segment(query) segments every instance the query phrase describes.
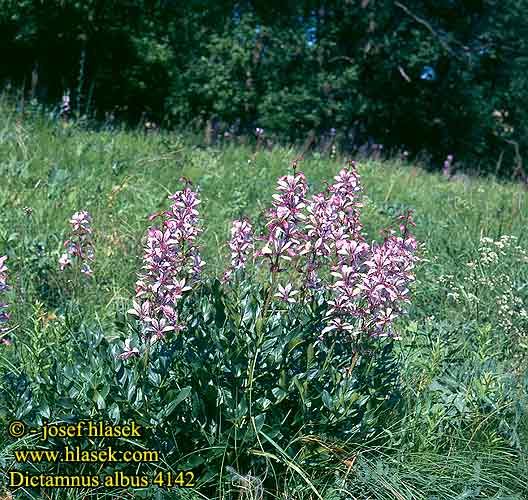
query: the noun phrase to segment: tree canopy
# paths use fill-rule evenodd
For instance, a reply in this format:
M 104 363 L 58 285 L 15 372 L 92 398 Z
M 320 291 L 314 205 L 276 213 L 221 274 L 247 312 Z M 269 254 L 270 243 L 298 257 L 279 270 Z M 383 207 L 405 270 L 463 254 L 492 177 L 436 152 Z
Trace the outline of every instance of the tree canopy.
M 0 0 L 0 38 L 4 50 L 0 81 L 21 85 L 42 102 L 57 102 L 67 88 L 71 91 L 73 108 L 85 109 L 88 104 L 100 114 L 114 109 L 124 118 L 135 119 L 144 113 L 169 126 L 197 126 L 213 119 L 218 128 L 249 132 L 257 126 L 284 139 L 299 140 L 310 131 L 320 135 L 336 133 L 353 145 L 372 140 L 389 148 L 424 149 L 441 158 L 452 152 L 457 158 L 480 162 L 482 171 L 494 170 L 499 157 L 506 156 L 501 168 L 507 173 L 527 149 L 528 84 L 525 75 L 528 62 L 528 20 L 521 14 L 528 10 L 528 0 L 280 0 L 217 1 L 189 0 Z

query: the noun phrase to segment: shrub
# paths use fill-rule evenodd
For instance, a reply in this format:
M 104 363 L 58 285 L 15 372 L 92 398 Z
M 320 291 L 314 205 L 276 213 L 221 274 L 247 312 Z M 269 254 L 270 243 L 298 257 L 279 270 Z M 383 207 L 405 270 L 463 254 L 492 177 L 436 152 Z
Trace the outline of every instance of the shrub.
M 130 313 L 140 318 L 134 335 L 127 339 L 119 357 L 139 371 L 145 370 L 143 393 L 152 405 L 150 395 L 156 391 L 163 409 L 154 422 L 166 431 L 185 436 L 179 451 L 189 455 L 198 449 L 211 471 L 219 471 L 219 461 L 225 459 L 243 472 L 262 471 L 263 463 L 271 457 L 291 459 L 297 455 L 308 435 L 315 434 L 333 439 L 372 436 L 379 432 L 398 402 L 397 365 L 392 349 L 396 337 L 393 321 L 403 313 L 402 304 L 408 300 L 416 243 L 409 230 L 413 224 L 410 214 L 400 217 L 399 232 L 388 230 L 382 243 L 366 244 L 359 219 L 361 184 L 353 164 L 342 170 L 325 192 L 308 199 L 306 179 L 301 171 L 280 178 L 272 207 L 266 214 L 266 234 L 253 237 L 251 223 L 245 219 L 233 222 L 230 265 L 222 280 L 199 278 L 202 263 L 195 240 L 199 233 L 198 194 L 189 186 L 170 197 L 173 203 L 169 211 L 154 215 L 164 218 L 160 227 L 149 228 L 143 272 L 136 285 L 136 300 Z
M 136 297 L 130 313 L 139 319 L 122 326 L 129 332 L 123 346 L 109 341 L 112 331 L 103 332 L 100 323 L 88 323 L 81 313 L 82 289 L 70 298 L 80 303 L 52 320 L 46 319 L 38 303 L 28 320 L 33 326 L 14 337 L 2 362 L 6 364 L 0 378 L 3 426 L 14 417 L 36 426 L 44 420 L 74 422 L 82 418 L 120 423 L 132 419 L 145 429 L 142 445 L 159 450 L 167 464 L 200 469 L 202 481 L 223 471 L 222 464 L 231 466 L 239 474 L 263 474 L 276 461 L 285 464 L 317 460 L 317 442 L 377 437 L 399 409 L 398 362 L 393 348 L 398 337 L 395 320 L 404 313 L 403 306 L 408 300 L 417 243 L 409 230 L 414 224 L 409 213 L 400 217 L 397 230 L 385 230 L 383 242 L 366 243 L 359 216 L 362 204 L 360 179 L 353 163 L 342 169 L 325 191 L 309 198 L 306 178 L 293 164 L 293 174 L 280 177 L 272 206 L 266 214 L 263 234 L 254 234 L 254 225 L 247 218 L 234 221 L 228 246 L 232 256 L 222 279 L 206 276 L 200 250 L 199 194 L 190 183 L 170 197 L 170 209 L 149 217 L 162 223 L 148 230 L 142 271 L 136 284 Z M 79 264 L 93 251 L 88 213 L 81 211 L 72 217 L 73 239 L 65 243 L 70 252 L 63 261 L 76 257 Z M 52 447 L 62 446 L 52 440 L 40 445 Z M 80 447 L 91 446 L 86 438 Z

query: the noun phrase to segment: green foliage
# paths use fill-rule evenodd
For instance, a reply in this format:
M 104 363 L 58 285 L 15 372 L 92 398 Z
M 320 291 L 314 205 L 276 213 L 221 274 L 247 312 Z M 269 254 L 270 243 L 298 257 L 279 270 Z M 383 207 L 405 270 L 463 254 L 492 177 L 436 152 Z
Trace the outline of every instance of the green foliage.
M 397 398 L 395 362 L 390 343 L 384 347 L 377 342 L 354 354 L 354 346 L 337 342 L 330 345 L 318 342 L 325 306 L 323 302 L 315 303 L 310 311 L 301 310 L 300 306 L 289 314 L 274 308 L 266 316 L 264 291 L 249 284 L 242 285 L 239 291 L 224 292 L 219 282 L 214 282 L 200 290 L 200 297 L 185 304 L 190 332 L 177 338 L 171 350 L 173 378 L 189 384 L 191 398 L 186 405 L 180 405 L 172 415 L 182 434 L 197 436 L 193 429 L 201 428 L 203 434 L 198 440 L 188 439 L 186 452 L 204 448 L 201 456 L 208 461 L 211 472 L 219 469 L 220 459 L 236 464 L 237 471 L 256 473 L 266 461 L 258 458 L 261 453 L 273 454 L 276 445 L 288 450 L 289 459 L 294 459 L 301 445 L 294 443 L 304 436 L 312 434 L 344 439 L 348 436 L 365 437 L 380 432 L 383 426 L 383 412 L 394 408 Z M 162 347 L 159 356 L 161 364 L 171 364 L 170 358 L 162 362 L 166 349 Z M 205 451 L 207 443 L 215 448 L 211 454 Z M 152 352 L 152 360 L 159 355 Z

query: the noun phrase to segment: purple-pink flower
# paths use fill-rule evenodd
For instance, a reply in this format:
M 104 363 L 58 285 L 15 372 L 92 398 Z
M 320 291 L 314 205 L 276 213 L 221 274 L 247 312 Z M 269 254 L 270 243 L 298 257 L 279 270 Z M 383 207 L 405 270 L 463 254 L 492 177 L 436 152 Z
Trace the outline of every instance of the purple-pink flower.
M 185 295 L 200 278 L 205 263 L 202 259 L 196 240 L 201 232 L 197 208 L 200 203 L 198 194 L 187 185 L 184 189 L 170 196 L 172 202 L 170 209 L 148 219 L 153 220 L 159 216 L 164 217 L 161 226 L 148 228 L 143 264 L 143 271 L 136 283 L 136 297 L 128 313 L 136 316 L 140 320 L 142 339 L 152 342 L 162 339 L 170 331 L 179 332 L 183 327 L 179 317 L 178 304 Z
M 328 333 L 333 332 L 339 333 L 346 332 L 350 335 L 353 335 L 354 327 L 350 323 L 345 321 L 341 317 L 337 317 L 330 320 L 326 327 L 322 331 L 322 336 Z
M 63 94 L 62 101 L 60 106 L 60 110 L 59 115 L 62 116 L 67 117 L 70 111 L 70 97 L 69 90 Z
M 140 303 L 134 300 L 132 309 L 129 309 L 126 313 L 137 316 L 140 321 L 145 323 L 150 321 L 151 305 L 149 301 L 145 300 L 144 302 Z
M 345 334 L 348 338 L 364 333 L 371 336 L 395 336 L 392 327 L 396 319 L 404 313 L 403 305 L 409 301 L 409 285 L 414 279 L 413 268 L 417 258 L 415 254 L 417 243 L 410 231 L 414 225 L 410 212 L 399 218 L 399 235 L 394 231 L 387 232 L 382 243 L 368 244 L 365 240 L 360 216 L 362 188 L 358 171 L 354 162 L 350 162 L 348 166 L 340 170 L 325 191 L 308 198 L 306 179 L 302 171 L 279 178 L 277 192 L 273 197 L 273 206 L 267 213 L 266 236 L 254 239 L 264 241 L 263 246 L 254 253 L 254 259 L 268 259 L 272 273 L 284 271 L 300 273 L 302 286 L 316 293 L 330 293 L 326 327 L 323 328 L 323 335 L 333 332 Z M 293 290 L 291 277 L 285 286 L 279 285 L 273 294 L 283 301 L 291 303 L 296 301 L 298 292 Z M 232 251 L 246 247 L 242 236 L 231 245 Z M 235 221 L 233 233 L 238 235 L 241 227 L 240 221 Z M 233 257 L 236 262 L 239 254 L 235 253 Z
M 332 319 L 329 325 L 336 325 L 335 318 L 356 318 L 360 320 L 360 330 L 372 336 L 393 336 L 392 325 L 395 319 L 404 313 L 403 304 L 409 301 L 409 284 L 414 280 L 413 269 L 417 258 L 415 254 L 417 243 L 410 231 L 410 227 L 414 225 L 410 212 L 400 218 L 399 235 L 392 231 L 387 235 L 381 244 L 374 242 L 370 247 L 364 243 L 348 245 L 343 259 L 339 260 L 332 273 L 336 279 L 332 287 L 335 297 L 331 304 L 329 315 Z M 323 331 L 330 331 L 336 328 L 326 329 Z
M 91 218 L 90 214 L 86 211 L 81 211 L 73 214 L 72 218 L 70 219 L 70 223 L 72 227 L 73 232 L 79 234 L 90 234 L 92 231 L 90 226 Z
M 272 276 L 263 310 L 267 311 L 271 298 L 275 297 L 288 304 L 307 299 L 320 299 L 325 296 L 328 308 L 320 338 L 329 335 L 352 339 L 361 335 L 396 338 L 393 328 L 394 322 L 405 312 L 404 305 L 409 302 L 409 285 L 414 279 L 417 243 L 411 231 L 415 225 L 410 212 L 399 217 L 398 230 L 387 230 L 381 243 L 367 243 L 360 218 L 362 188 L 359 173 L 353 161 L 340 170 L 326 190 L 309 198 L 306 177 L 294 167 L 293 175 L 279 177 L 271 208 L 266 213 L 265 234 L 259 237 L 254 235 L 251 222 L 244 218 L 233 221 L 229 240 L 230 264 L 223 277 L 224 282 L 230 281 L 236 272 L 245 269 L 252 254 L 254 262 L 267 262 Z M 143 341 L 152 343 L 162 339 L 170 332 L 179 332 L 184 326 L 181 320 L 182 301 L 200 278 L 204 264 L 197 241 L 201 231 L 199 223 L 199 197 L 188 182 L 184 189 L 168 197 L 172 202 L 170 209 L 152 216 L 149 220 L 162 217 L 162 225 L 148 229 L 142 272 L 136 283 L 136 296 L 129 314 L 136 316 L 140 322 Z M 279 285 L 275 277 L 283 271 L 286 278 Z M 72 245 L 69 254 L 75 254 L 78 250 Z M 261 241 L 259 247 L 255 249 L 255 241 Z M 84 226 L 78 221 L 79 230 Z
M 368 248 L 362 235 L 362 227 L 359 217 L 359 209 L 362 205 L 359 197 L 362 190 L 359 175 L 356 169 L 355 163 L 351 162 L 348 167 L 342 169 L 335 178 L 333 184 L 328 187 L 326 192 L 315 195 L 307 203 L 307 209 L 308 215 L 304 229 L 304 242 L 300 254 L 306 256 L 305 277 L 305 284 L 308 288 L 317 290 L 322 288 L 322 282 L 317 271 L 336 257 L 341 261 L 350 253 L 361 252 Z
M 0 257 L 0 292 L 2 292 L 7 289 L 7 273 L 8 269 L 5 263 L 7 263 L 6 262 L 8 258 L 7 256 L 4 256 Z
M 64 269 L 72 264 L 72 262 L 68 254 L 66 253 L 63 253 L 59 259 L 59 263 L 60 269 L 62 272 Z
M 328 189 L 331 194 L 329 201 L 337 216 L 337 220 L 335 224 L 335 232 L 334 236 L 336 240 L 341 239 L 346 235 L 346 238 L 363 241 L 362 230 L 362 225 L 360 221 L 360 209 L 363 205 L 359 198 L 362 191 L 361 181 L 354 162 L 351 162 L 348 168 L 343 168 L 335 178 L 334 182 Z
M 268 232 L 267 236 L 258 239 L 265 241 L 264 246 L 254 254 L 255 258 L 264 258 L 269 260 L 270 268 L 273 272 L 281 271 L 279 259 L 290 260 L 298 255 L 302 248 L 304 237 L 301 225 L 307 216 L 303 213 L 306 206 L 306 197 L 307 187 L 305 174 L 298 172 L 294 175 L 281 177 L 278 181 L 277 193 L 273 195 L 272 207 L 267 214 L 268 221 L 266 225 Z
M 145 330 L 151 333 L 150 337 L 151 343 L 156 341 L 164 338 L 167 332 L 176 330 L 177 326 L 169 323 L 168 319 L 164 318 L 158 320 L 153 318 Z
M 63 253 L 59 259 L 59 266 L 62 271 L 71 266 L 76 262 L 78 263 L 81 273 L 88 277 L 92 277 L 93 273 L 89 263 L 94 260 L 93 232 L 91 226 L 92 217 L 87 211 L 80 211 L 73 214 L 69 222 L 71 226 L 71 237 L 64 242 L 65 253 Z
M 296 301 L 295 296 L 300 292 L 297 290 L 293 290 L 293 287 L 291 283 L 289 283 L 284 287 L 278 284 L 278 292 L 274 295 L 284 302 L 295 303 Z
M 234 273 L 245 268 L 249 257 L 254 248 L 253 233 L 252 225 L 248 219 L 242 219 L 232 221 L 231 234 L 231 238 L 228 243 L 231 253 L 230 267 L 224 272 L 222 280 L 225 283 L 231 280 Z
M 139 350 L 135 347 L 131 347 L 131 339 L 127 338 L 124 343 L 124 348 L 121 354 L 120 353 L 117 357 L 124 360 L 131 358 L 129 357 L 139 356 L 140 354 Z
M 449 178 L 451 177 L 452 171 L 452 164 L 454 158 L 452 154 L 448 155 L 443 165 L 443 173 L 444 177 Z

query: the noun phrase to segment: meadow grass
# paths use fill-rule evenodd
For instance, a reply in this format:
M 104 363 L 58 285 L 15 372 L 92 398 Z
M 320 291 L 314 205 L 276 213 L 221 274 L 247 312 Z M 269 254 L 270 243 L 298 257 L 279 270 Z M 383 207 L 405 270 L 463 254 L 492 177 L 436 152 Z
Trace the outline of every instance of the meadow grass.
M 475 177 L 454 181 L 399 161 L 364 161 L 358 163 L 365 194 L 363 220 L 370 239 L 380 239 L 375 229 L 387 225 L 408 208 L 414 211 L 421 260 L 409 315 L 399 323 L 402 336 L 398 349 L 404 410 L 385 431 L 384 439 L 373 442 L 322 443 L 316 449 L 317 461 L 301 460 L 291 465 L 289 480 L 280 486 L 284 498 L 466 499 L 473 498 L 528 499 L 527 432 L 526 406 L 528 335 L 528 246 L 526 232 L 528 208 L 524 186 Z M 64 306 L 58 261 L 73 212 L 86 209 L 93 217 L 97 254 L 94 266 L 95 286 L 87 287 L 82 297 L 82 319 L 98 322 L 109 340 L 121 338 L 120 323 L 132 300 L 149 214 L 168 207 L 168 195 L 182 188 L 181 176 L 190 179 L 201 195 L 200 214 L 204 222 L 201 241 L 207 272 L 221 276 L 227 262 L 230 221 L 246 215 L 260 228 L 278 177 L 290 172 L 290 163 L 299 153 L 293 149 L 256 150 L 248 146 L 200 147 L 176 134 L 126 131 L 89 131 L 68 122 L 49 123 L 42 119 L 18 121 L 17 116 L 4 110 L 0 130 L 0 255 L 7 254 L 18 292 L 11 309 L 17 335 L 32 335 L 38 345 L 58 343 L 72 326 L 63 322 Z M 306 174 L 312 193 L 322 189 L 324 180 L 333 178 L 343 164 L 343 158 L 332 160 L 314 154 L 301 161 L 298 168 Z M 226 498 L 258 498 L 258 491 L 245 491 L 235 478 L 225 477 L 215 496 Z M 6 414 L 1 414 L 0 465 L 6 469 L 12 462 L 13 441 L 4 436 Z M 50 493 L 49 498 L 86 498 L 84 492 L 66 491 Z M 14 370 L 7 355 L 0 354 L 3 375 Z M 203 492 L 182 492 L 181 498 L 207 498 Z M 131 498 L 131 494 L 104 492 L 100 497 Z M 179 498 L 175 492 L 157 491 L 156 498 Z M 135 492 L 136 498 L 154 498 L 154 493 Z

